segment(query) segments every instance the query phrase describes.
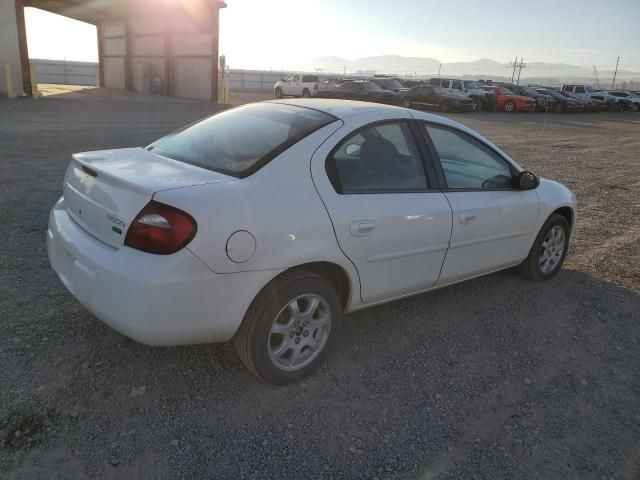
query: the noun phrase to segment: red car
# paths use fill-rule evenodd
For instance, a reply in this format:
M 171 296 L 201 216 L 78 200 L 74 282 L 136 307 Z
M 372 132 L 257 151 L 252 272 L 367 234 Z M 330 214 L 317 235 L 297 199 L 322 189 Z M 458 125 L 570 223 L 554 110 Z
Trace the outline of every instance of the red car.
M 500 111 L 512 112 L 517 111 L 535 111 L 536 107 L 536 102 L 534 98 L 518 95 L 514 93 L 506 88 L 499 86 L 483 86 L 482 88 L 493 93 L 496 98 L 496 109 Z

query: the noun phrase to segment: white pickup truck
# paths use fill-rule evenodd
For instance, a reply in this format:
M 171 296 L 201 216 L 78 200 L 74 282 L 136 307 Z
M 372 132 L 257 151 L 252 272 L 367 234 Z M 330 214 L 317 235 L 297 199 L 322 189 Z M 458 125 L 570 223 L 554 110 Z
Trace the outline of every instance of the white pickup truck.
M 286 96 L 301 97 L 306 98 L 317 95 L 320 80 L 317 75 L 303 74 L 292 74 L 284 77 L 275 83 L 274 88 L 274 93 L 277 98 L 282 98 Z

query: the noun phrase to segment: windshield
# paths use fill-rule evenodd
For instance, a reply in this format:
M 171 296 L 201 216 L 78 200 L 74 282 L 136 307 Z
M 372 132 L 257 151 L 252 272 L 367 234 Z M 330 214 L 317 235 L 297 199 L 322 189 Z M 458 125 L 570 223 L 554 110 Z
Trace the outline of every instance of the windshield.
M 396 79 L 385 79 L 381 82 L 384 87 L 385 88 L 391 90 L 395 90 L 403 88 L 402 84 Z
M 314 131 L 334 121 L 335 118 L 325 113 L 305 108 L 274 103 L 258 103 L 235 108 L 212 116 L 162 138 L 150 145 L 148 149 L 166 157 L 237 177 L 243 177 L 251 174 L 287 148 Z
M 362 82 L 362 84 L 366 90 L 375 91 L 383 90 L 380 86 L 373 82 L 367 81 L 366 82 Z
M 499 87 L 498 90 L 501 94 L 508 95 L 513 95 L 514 93 L 510 90 L 504 87 Z
M 463 80 L 463 85 L 464 83 L 465 88 L 470 89 L 481 89 L 481 85 L 479 82 L 475 81 L 467 80 Z
M 521 89 L 525 94 L 532 95 L 537 95 L 540 93 L 535 90 L 535 89 L 528 87 L 521 87 Z
M 539 93 L 542 93 L 546 95 L 550 95 L 552 97 L 557 99 L 561 99 L 566 98 L 558 92 L 557 92 L 553 90 L 544 90 Z

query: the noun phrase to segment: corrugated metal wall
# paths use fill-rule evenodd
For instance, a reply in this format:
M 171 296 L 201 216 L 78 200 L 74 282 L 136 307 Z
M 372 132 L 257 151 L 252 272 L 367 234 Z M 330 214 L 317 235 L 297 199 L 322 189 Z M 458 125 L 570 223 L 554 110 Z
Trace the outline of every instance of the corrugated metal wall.
M 193 23 L 180 8 L 169 15 L 165 12 L 140 16 L 129 16 L 126 21 L 108 22 L 100 24 L 101 38 L 101 52 L 104 86 L 119 88 L 128 88 L 141 93 L 150 93 L 152 89 L 152 78 L 157 77 L 161 78 L 163 94 L 181 97 L 210 100 L 216 96 L 212 89 L 215 79 L 211 76 L 217 73 L 217 53 L 214 47 L 217 34 L 211 27 L 211 21 L 198 24 Z
M 252 70 L 246 70 L 230 69 L 228 73 L 230 85 L 230 90 L 235 91 L 241 90 L 256 91 L 274 91 L 274 84 L 284 76 L 288 74 L 288 72 L 279 72 Z
M 35 71 L 37 83 L 42 83 L 95 86 L 98 82 L 98 63 L 90 62 L 79 62 L 60 60 L 32 59 L 30 62 Z
M 103 83 L 104 87 L 125 89 L 127 85 L 125 62 L 127 53 L 126 36 L 126 29 L 123 21 L 112 21 L 102 23 L 99 30 L 101 43 L 100 47 L 103 75 Z

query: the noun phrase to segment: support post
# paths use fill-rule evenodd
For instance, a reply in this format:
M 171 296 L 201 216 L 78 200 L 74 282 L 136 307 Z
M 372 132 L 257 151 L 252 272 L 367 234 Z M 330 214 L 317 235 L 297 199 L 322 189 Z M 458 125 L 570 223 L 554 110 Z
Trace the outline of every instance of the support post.
M 11 66 L 10 64 L 4 64 L 4 70 L 5 80 L 8 98 L 12 99 L 16 97 L 15 89 L 13 83 L 13 78 Z
M 173 64 L 171 54 L 171 36 L 168 31 L 167 26 L 165 21 L 164 34 L 163 32 L 164 48 L 163 54 L 164 56 L 164 72 L 165 72 L 163 84 L 163 95 L 168 96 L 172 96 L 172 86 Z
M 99 87 L 105 87 L 104 68 L 103 48 L 102 41 L 103 43 L 102 36 L 103 38 L 102 26 L 101 24 L 97 24 L 96 27 L 97 36 L 98 58 L 98 83 L 97 81 Z
M 219 19 L 220 7 L 216 4 L 212 9 L 212 23 L 211 28 L 212 28 L 211 51 L 211 86 L 210 99 L 213 103 L 218 101 L 219 85 L 218 79 L 219 75 Z
M 16 20 L 17 31 L 22 81 L 22 88 L 24 93 L 29 96 L 33 96 L 33 88 L 31 79 L 31 75 L 27 43 L 24 10 L 24 0 L 15 0 Z

